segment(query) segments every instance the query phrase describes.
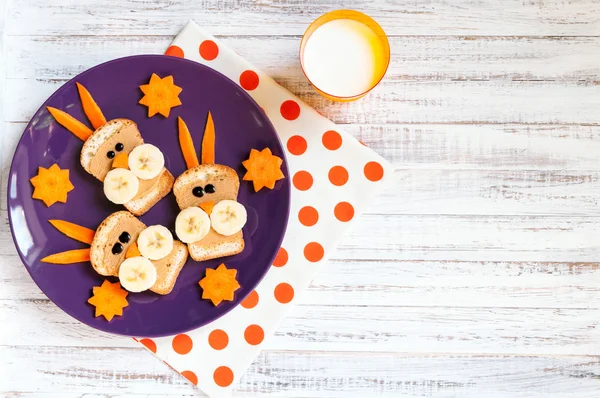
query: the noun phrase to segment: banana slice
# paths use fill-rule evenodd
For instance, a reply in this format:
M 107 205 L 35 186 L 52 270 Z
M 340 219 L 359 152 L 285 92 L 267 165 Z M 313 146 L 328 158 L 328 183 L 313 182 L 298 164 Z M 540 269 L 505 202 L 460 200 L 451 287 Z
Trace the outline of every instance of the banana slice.
M 119 280 L 122 287 L 131 292 L 141 292 L 149 289 L 156 283 L 157 277 L 157 273 L 156 268 L 152 262 L 146 258 L 138 256 L 127 259 L 121 263 L 119 270 Z
M 210 216 L 212 228 L 218 233 L 225 236 L 230 236 L 241 230 L 247 221 L 247 213 L 245 207 L 238 202 L 231 200 L 222 200 L 214 206 Z
M 205 237 L 209 232 L 211 223 L 208 215 L 205 211 L 198 207 L 189 207 L 180 212 L 176 218 L 175 227 L 175 231 L 179 240 L 185 243 L 193 243 L 198 241 Z
M 137 242 L 138 248 L 143 257 L 152 260 L 159 260 L 169 255 L 173 248 L 173 238 L 171 233 L 165 226 L 158 225 L 148 227 L 139 234 Z
M 128 165 L 130 170 L 139 178 L 143 180 L 149 180 L 159 175 L 163 170 L 165 161 L 163 153 L 155 146 L 151 144 L 143 144 L 134 148 L 130 153 L 128 157 Z
M 104 180 L 104 192 L 108 200 L 117 204 L 124 204 L 130 201 L 136 196 L 139 186 L 139 180 L 131 171 L 121 168 L 117 168 L 108 172 Z

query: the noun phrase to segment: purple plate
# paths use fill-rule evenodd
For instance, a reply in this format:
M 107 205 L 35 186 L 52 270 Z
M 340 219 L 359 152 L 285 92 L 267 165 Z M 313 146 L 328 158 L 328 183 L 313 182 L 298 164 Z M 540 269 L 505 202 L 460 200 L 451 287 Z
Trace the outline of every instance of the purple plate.
M 269 269 L 278 251 L 285 232 L 290 206 L 290 186 L 283 148 L 272 125 L 262 110 L 243 89 L 221 74 L 198 63 L 178 58 L 155 55 L 143 55 L 114 60 L 95 67 L 81 74 L 58 89 L 35 114 L 20 139 L 10 168 L 8 196 L 9 219 L 14 241 L 22 261 L 38 286 L 53 302 L 70 315 L 88 325 L 101 330 L 122 335 L 156 337 L 177 334 L 205 325 L 222 316 L 239 304 L 257 285 Z M 58 124 L 46 110 L 46 106 L 56 107 L 89 125 L 81 106 L 75 81 L 82 83 L 91 93 L 108 120 L 121 117 L 132 119 L 137 123 L 145 141 L 160 147 L 165 156 L 167 169 L 176 177 L 186 169 L 178 142 L 177 117 L 181 116 L 186 121 L 199 152 L 208 111 L 212 112 L 216 134 L 216 162 L 236 169 L 241 179 L 244 172 L 241 162 L 247 158 L 251 149 L 269 147 L 274 154 L 284 159 L 282 170 L 287 178 L 277 182 L 274 190 L 264 189 L 255 194 L 251 182 L 241 182 L 238 200 L 248 209 L 248 222 L 244 228 L 245 250 L 236 256 L 197 263 L 190 259 L 183 268 L 172 293 L 163 297 L 149 292 L 128 295 L 129 306 L 124 309 L 124 314 L 108 322 L 102 317 L 94 318 L 94 308 L 87 303 L 94 286 L 99 286 L 105 278 L 97 274 L 89 263 L 58 265 L 41 263 L 40 259 L 53 253 L 87 246 L 63 235 L 49 224 L 48 219 L 61 219 L 94 229 L 110 214 L 124 208 L 112 204 L 104 197 L 102 184 L 84 170 L 78 161 L 83 142 Z M 148 119 L 146 106 L 137 105 L 142 95 L 138 85 L 147 83 L 152 73 L 162 76 L 173 75 L 175 83 L 183 89 L 180 97 L 183 105 L 173 108 L 168 119 L 158 115 Z M 43 202 L 31 198 L 33 188 L 29 181 L 37 172 L 38 166 L 48 167 L 55 163 L 70 170 L 70 177 L 75 189 L 69 193 L 67 204 L 58 203 L 46 208 Z M 207 267 L 214 268 L 221 263 L 236 269 L 241 288 L 236 291 L 234 301 L 222 303 L 215 307 L 210 301 L 201 299 L 201 289 L 198 285 Z M 179 210 L 172 192 L 140 218 L 146 225 L 163 224 L 172 230 Z

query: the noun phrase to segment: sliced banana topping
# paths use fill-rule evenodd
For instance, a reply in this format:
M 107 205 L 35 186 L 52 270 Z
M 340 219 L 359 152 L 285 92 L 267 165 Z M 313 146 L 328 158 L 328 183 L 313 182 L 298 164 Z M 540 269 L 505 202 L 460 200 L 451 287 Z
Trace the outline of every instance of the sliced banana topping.
M 179 240 L 185 243 L 193 243 L 198 241 L 205 237 L 209 232 L 211 223 L 208 215 L 205 211 L 198 207 L 189 207 L 180 212 L 176 219 L 175 226 L 175 231 Z
M 117 204 L 124 204 L 130 201 L 136 196 L 139 186 L 139 179 L 129 170 L 121 168 L 117 168 L 108 172 L 104 180 L 104 192 L 108 200 Z
M 138 256 L 138 257 L 129 258 L 122 262 L 119 269 L 119 280 L 122 287 L 131 292 L 141 292 L 149 289 L 156 283 L 157 277 L 157 273 L 156 268 L 152 262 L 146 258 Z
M 245 207 L 238 202 L 231 200 L 223 200 L 214 205 L 210 216 L 212 228 L 221 235 L 230 236 L 241 230 L 247 221 L 247 213 Z
M 128 162 L 129 169 L 139 178 L 143 180 L 149 180 L 159 175 L 163 170 L 165 161 L 163 153 L 155 146 L 151 144 L 143 144 L 136 147 L 129 153 Z
M 158 225 L 148 227 L 139 234 L 137 242 L 138 248 L 142 256 L 152 260 L 158 260 L 163 258 L 170 254 L 173 248 L 173 238 L 171 233 L 165 226 Z

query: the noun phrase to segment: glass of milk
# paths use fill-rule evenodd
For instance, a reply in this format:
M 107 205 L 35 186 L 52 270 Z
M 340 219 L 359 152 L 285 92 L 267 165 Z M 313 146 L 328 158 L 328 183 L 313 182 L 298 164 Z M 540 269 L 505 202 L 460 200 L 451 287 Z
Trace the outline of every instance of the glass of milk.
M 307 29 L 302 39 L 300 47 L 300 58 L 303 71 L 309 81 L 317 91 L 327 98 L 336 101 L 352 101 L 363 97 L 381 81 L 385 74 L 390 61 L 390 48 L 386 34 L 378 23 L 366 15 L 357 11 L 347 10 L 337 10 L 325 14 L 314 21 Z

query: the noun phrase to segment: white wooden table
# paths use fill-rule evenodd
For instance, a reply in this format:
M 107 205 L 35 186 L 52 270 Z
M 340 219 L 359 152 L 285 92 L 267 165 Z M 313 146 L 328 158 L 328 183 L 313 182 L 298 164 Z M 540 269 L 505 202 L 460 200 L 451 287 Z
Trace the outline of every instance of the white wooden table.
M 0 397 L 165 397 L 194 396 L 202 394 L 132 341 L 103 334 L 73 320 L 45 298 L 20 263 L 10 238 L 6 204 L 6 181 L 14 147 L 29 118 L 48 95 L 74 75 L 98 63 L 126 55 L 163 52 L 187 19 L 194 19 L 295 93 L 395 164 L 393 182 L 343 240 L 335 254 L 238 385 L 238 396 L 309 397 L 427 396 L 432 397 L 600 397 L 600 87 L 600 3 L 596 0 L 377 0 L 354 4 L 350 1 L 250 0 L 237 1 L 0 0 L 0 128 L 2 172 L 0 255 Z M 388 77 L 369 97 L 350 104 L 335 104 L 316 95 L 302 75 L 297 58 L 300 37 L 309 22 L 327 10 L 346 7 L 362 10 L 378 20 L 390 36 L 393 55 Z

